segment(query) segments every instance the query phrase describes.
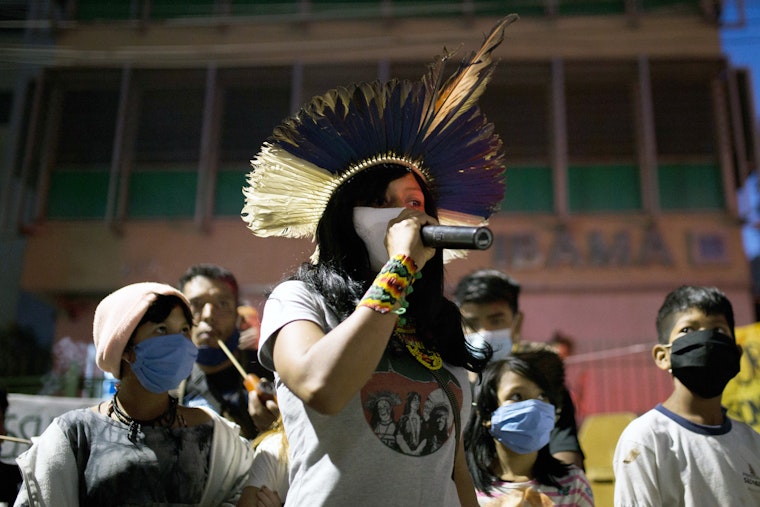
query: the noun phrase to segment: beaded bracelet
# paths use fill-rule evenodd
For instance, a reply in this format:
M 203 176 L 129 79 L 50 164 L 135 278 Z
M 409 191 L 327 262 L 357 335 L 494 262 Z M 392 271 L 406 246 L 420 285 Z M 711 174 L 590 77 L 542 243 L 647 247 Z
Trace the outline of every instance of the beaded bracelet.
M 399 254 L 390 259 L 383 267 L 357 306 L 365 306 L 377 312 L 385 314 L 392 311 L 398 314 L 405 313 L 408 303 L 405 298 L 412 290 L 411 284 L 421 276 L 413 259 L 407 256 Z M 398 303 L 399 307 L 395 308 Z

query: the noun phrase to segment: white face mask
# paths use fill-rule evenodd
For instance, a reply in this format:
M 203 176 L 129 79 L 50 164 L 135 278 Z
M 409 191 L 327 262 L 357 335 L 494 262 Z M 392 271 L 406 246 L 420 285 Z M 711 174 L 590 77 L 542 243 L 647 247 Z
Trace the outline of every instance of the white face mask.
M 503 359 L 511 354 L 512 346 L 511 329 L 506 328 L 492 331 L 483 331 L 470 333 L 466 335 L 466 340 L 473 346 L 477 348 L 482 348 L 484 343 L 488 343 L 492 348 L 493 354 L 491 362 Z
M 389 255 L 384 242 L 388 226 L 388 222 L 398 216 L 405 208 L 389 208 L 355 207 L 353 213 L 353 219 L 354 227 L 358 235 L 363 241 L 369 253 L 370 265 L 372 269 L 379 271 L 389 259 Z

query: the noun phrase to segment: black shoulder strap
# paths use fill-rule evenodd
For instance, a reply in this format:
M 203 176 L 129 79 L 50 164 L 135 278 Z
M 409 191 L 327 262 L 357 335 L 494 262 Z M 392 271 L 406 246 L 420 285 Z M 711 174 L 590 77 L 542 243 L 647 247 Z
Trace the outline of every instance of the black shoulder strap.
M 455 425 L 457 449 L 458 449 L 459 441 L 461 437 L 461 418 L 460 409 L 457 401 L 447 382 L 445 382 L 438 370 L 430 370 L 431 373 L 446 394 L 452 407 Z

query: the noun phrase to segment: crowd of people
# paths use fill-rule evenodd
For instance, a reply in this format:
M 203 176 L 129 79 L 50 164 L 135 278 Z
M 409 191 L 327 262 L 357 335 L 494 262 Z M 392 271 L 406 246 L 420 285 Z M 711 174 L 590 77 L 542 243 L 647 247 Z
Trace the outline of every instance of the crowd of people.
M 190 406 L 178 403 L 176 387 L 189 379 L 203 346 L 196 337 L 197 310 L 183 292 L 163 283 L 138 283 L 123 287 L 102 300 L 95 313 L 93 331 L 98 367 L 120 379 L 113 399 L 59 416 L 18 459 L 18 468 L 4 463 L 1 500 L 10 505 L 226 505 L 259 506 L 352 504 L 358 499 L 366 504 L 519 506 L 524 505 L 594 506 L 574 423 L 561 428 L 562 414 L 572 409 L 572 400 L 565 397 L 563 361 L 552 344 L 524 342 L 516 332 L 508 352 L 493 357 L 505 334 L 516 327 L 500 311 L 491 311 L 495 328 L 480 328 L 477 309 L 474 295 L 485 292 L 482 286 L 509 288 L 518 295 L 520 285 L 506 274 L 489 269 L 474 272 L 460 280 L 455 297 L 463 316 L 459 329 L 474 357 L 486 358 L 473 382 L 464 374 L 447 374 L 447 381 L 425 379 L 425 372 L 453 369 L 450 356 L 442 356 L 441 368 L 430 371 L 428 362 L 398 349 L 392 338 L 372 361 L 377 366 L 365 379 L 337 408 L 307 389 L 309 372 L 291 389 L 277 370 L 266 370 L 277 384 L 277 398 L 264 402 L 255 390 L 245 392 L 245 405 L 258 435 L 246 439 L 234 413 L 208 405 Z M 735 344 L 733 308 L 726 296 L 715 287 L 682 286 L 668 294 L 655 320 L 659 342 L 652 348 L 655 366 L 672 374 L 674 387 L 670 397 L 631 423 L 621 436 L 614 454 L 615 506 L 660 505 L 756 505 L 758 500 L 756 471 L 760 469 L 760 435 L 744 423 L 728 418 L 720 400 L 726 383 L 738 373 L 741 348 Z M 275 328 L 278 341 L 285 324 L 324 317 L 295 313 L 292 307 L 269 322 L 265 308 L 261 356 L 264 366 L 289 368 L 266 343 Z M 310 359 L 345 369 L 333 346 Z M 374 337 L 361 322 L 383 314 L 372 310 L 356 324 L 363 337 Z M 6 392 L 0 392 L 0 431 L 8 405 Z M 302 334 L 319 335 L 312 344 L 329 338 L 318 326 Z M 513 317 L 519 312 L 515 296 L 507 313 Z M 274 291 L 267 304 L 286 304 Z M 201 269 L 230 274 L 218 266 L 202 265 Z M 346 376 L 323 381 L 334 385 Z M 424 460 L 427 471 L 414 471 Z M 460 410 L 459 423 L 450 403 Z M 341 324 L 363 309 L 359 306 Z M 299 279 L 282 283 L 303 285 Z M 398 487 L 384 492 L 391 482 Z M 458 314 L 457 305 L 446 310 Z
M 514 15 L 500 21 L 482 45 L 446 80 L 441 57 L 420 82 L 360 83 L 320 95 L 277 128 L 252 162 L 243 216 L 256 236 L 312 237 L 317 245 L 313 257 L 271 289 L 263 309 L 259 334 L 251 337 L 251 312 L 242 313 L 238 283 L 230 271 L 210 263 L 189 267 L 176 286 L 151 282 L 128 284 L 105 297 L 95 310 L 93 331 L 98 367 L 119 379 L 113 399 L 59 416 L 17 460 L 23 481 L 14 504 L 18 506 L 56 505 L 427 506 L 594 506 L 593 492 L 585 475 L 573 406 L 558 348 L 521 339 L 520 283 L 498 270 L 478 270 L 459 281 L 452 299 L 444 293 L 444 263 L 465 253 L 433 246 L 423 239 L 422 228 L 439 224 L 470 226 L 484 223 L 502 199 L 504 163 L 500 138 L 476 105 L 493 71 L 492 53 Z M 652 352 L 657 367 L 673 374 L 674 394 L 635 422 L 623 433 L 615 453 L 616 506 L 760 505 L 760 437 L 748 426 L 728 418 L 721 406 L 722 388 L 738 371 L 741 350 L 735 343 L 732 305 L 718 288 L 683 286 L 668 295 L 656 319 L 660 342 Z M 274 390 L 260 390 L 267 380 Z

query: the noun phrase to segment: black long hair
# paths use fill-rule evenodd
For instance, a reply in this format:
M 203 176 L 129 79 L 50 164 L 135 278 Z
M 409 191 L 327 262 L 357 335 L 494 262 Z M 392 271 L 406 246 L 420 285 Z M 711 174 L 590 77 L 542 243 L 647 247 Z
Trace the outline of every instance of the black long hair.
M 511 371 L 532 381 L 546 393 L 549 402 L 556 407 L 561 407 L 561 387 L 550 381 L 553 376 L 542 371 L 541 365 L 546 364 L 541 355 L 554 353 L 547 350 L 534 350 L 536 351 L 516 352 L 502 360 L 490 364 L 482 373 L 482 378 L 474 409 L 464 431 L 464 442 L 468 467 L 477 490 L 490 494 L 494 483 L 500 480 L 493 472 L 494 461 L 498 460 L 494 439 L 485 424 L 491 420 L 491 415 L 500 405 L 498 398 L 499 381 L 505 372 Z M 539 450 L 532 472 L 534 477 L 539 483 L 560 488 L 559 479 L 567 475 L 570 467 L 553 457 L 548 444 Z
M 156 294 L 156 299 L 151 303 L 143 316 L 137 325 L 136 329 L 146 322 L 157 323 L 163 322 L 169 315 L 175 307 L 180 307 L 189 325 L 193 325 L 193 317 L 190 309 L 184 301 L 179 296 L 171 295 Z
M 353 209 L 357 206 L 377 206 L 383 203 L 387 187 L 390 182 L 410 174 L 414 175 L 422 190 L 425 200 L 425 213 L 437 219 L 436 199 L 427 183 L 413 171 L 398 164 L 382 164 L 359 172 L 341 185 L 329 201 L 318 224 L 315 238 L 319 253 L 318 263 L 303 263 L 291 279 L 301 280 L 322 296 L 341 321 L 351 314 L 377 274 L 371 267 L 367 248 L 356 232 L 353 222 Z M 443 254 L 440 248 L 422 269 L 422 278 L 414 282 L 413 291 L 407 298 L 409 304 L 406 317 L 415 323 L 419 336 L 428 347 L 438 351 L 447 363 L 457 366 L 463 366 L 473 371 L 479 371 L 486 365 L 481 354 L 473 353 L 462 332 L 461 315 L 456 305 L 443 296 Z

